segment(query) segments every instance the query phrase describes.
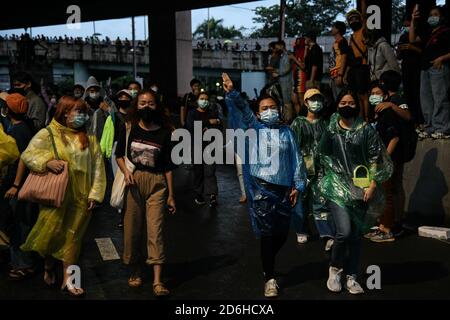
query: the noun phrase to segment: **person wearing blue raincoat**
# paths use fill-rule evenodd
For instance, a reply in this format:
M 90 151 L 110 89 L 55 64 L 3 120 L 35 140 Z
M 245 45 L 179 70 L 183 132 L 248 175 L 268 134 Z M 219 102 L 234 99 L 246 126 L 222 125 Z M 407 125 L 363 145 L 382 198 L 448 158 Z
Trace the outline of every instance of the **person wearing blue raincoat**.
M 304 191 L 306 180 L 306 171 L 291 128 L 281 123 L 279 115 L 280 107 L 275 98 L 263 94 L 258 100 L 258 113 L 254 114 L 247 103 L 233 87 L 233 83 L 228 75 L 223 73 L 223 87 L 226 92 L 226 101 L 229 117 L 234 118 L 231 122 L 235 127 L 230 129 L 241 129 L 248 133 L 252 130 L 256 133 L 256 141 L 246 140 L 245 152 L 238 147 L 237 153 L 243 161 L 243 171 L 249 211 L 252 225 L 256 235 L 260 238 L 262 263 L 265 279 L 265 297 L 274 297 L 278 295 L 278 288 L 274 273 L 275 257 L 287 239 L 292 214 L 300 194 Z

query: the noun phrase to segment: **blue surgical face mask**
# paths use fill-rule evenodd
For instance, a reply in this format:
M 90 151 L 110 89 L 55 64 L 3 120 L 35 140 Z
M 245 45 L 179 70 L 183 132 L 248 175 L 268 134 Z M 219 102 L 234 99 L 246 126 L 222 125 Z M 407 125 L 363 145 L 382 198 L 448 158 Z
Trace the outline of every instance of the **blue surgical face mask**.
M 307 105 L 308 111 L 310 111 L 312 113 L 316 113 L 320 112 L 323 108 L 323 103 L 320 101 L 308 101 Z
M 260 118 L 262 122 L 269 126 L 274 124 L 278 122 L 279 120 L 279 115 L 278 110 L 272 109 L 268 109 L 260 113 Z
M 208 100 L 200 99 L 202 100 L 198 100 L 197 103 L 200 108 L 203 109 L 207 108 L 209 106 L 209 102 Z
M 78 114 L 74 116 L 71 122 L 71 126 L 76 129 L 83 127 L 85 125 L 89 118 L 89 116 L 85 114 Z
M 440 23 L 440 19 L 441 21 L 440 17 L 436 16 L 430 16 L 427 21 L 430 26 L 434 28 L 435 27 L 437 27 Z
M 403 27 L 402 28 L 401 32 L 402 34 L 409 33 L 410 27 L 405 26 Z
M 369 98 L 369 100 L 370 104 L 375 106 L 383 102 L 384 98 L 382 95 L 371 95 Z

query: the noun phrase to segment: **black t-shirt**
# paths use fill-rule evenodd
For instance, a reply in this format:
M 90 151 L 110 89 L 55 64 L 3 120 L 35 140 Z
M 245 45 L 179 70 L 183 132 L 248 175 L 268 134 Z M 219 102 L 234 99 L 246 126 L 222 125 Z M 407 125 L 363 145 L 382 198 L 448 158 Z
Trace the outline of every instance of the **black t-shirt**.
M 187 112 L 186 114 L 191 110 L 195 109 L 197 107 L 196 105 L 197 97 L 191 92 L 184 95 L 182 102 L 182 106 L 187 108 Z
M 402 97 L 402 96 L 398 94 L 395 94 L 391 96 L 385 101 L 387 102 L 391 102 L 399 107 L 403 109 L 408 109 L 408 107 L 406 99 Z
M 430 32 L 421 38 L 424 44 L 422 64 L 422 69 L 425 70 L 429 69 L 432 65 L 431 61 L 432 61 L 439 57 L 450 53 L 450 28 L 443 26 L 432 33 Z
M 402 70 L 406 68 L 410 70 L 415 70 L 420 69 L 421 61 L 421 54 L 418 53 L 412 50 L 402 50 L 398 58 L 402 60 Z M 398 45 L 406 44 L 409 44 L 409 34 L 407 33 L 403 33 L 400 37 Z
M 125 124 L 125 120 L 126 114 L 123 113 L 119 111 L 118 111 L 114 113 L 114 142 L 116 142 L 121 131 Z
M 388 147 L 390 141 L 396 137 L 400 138 L 401 130 L 401 126 L 402 124 L 398 115 L 391 109 L 386 109 L 379 113 L 378 112 L 378 117 L 376 123 L 376 129 L 382 141 L 386 148 Z M 400 140 L 391 156 L 394 161 L 398 160 L 401 154 L 400 147 Z
M 308 79 L 310 79 L 312 71 L 313 66 L 317 66 L 316 81 L 321 81 L 323 73 L 323 52 L 320 46 L 316 44 L 308 51 L 308 52 L 305 58 L 306 71 L 308 75 Z
M 139 125 L 135 125 L 131 127 L 128 143 L 128 149 L 127 156 L 130 161 L 136 166 L 136 170 L 153 172 L 154 173 L 162 173 L 170 171 L 174 169 L 174 165 L 171 159 L 172 146 L 170 129 L 162 128 L 151 131 L 144 130 Z M 115 154 L 117 158 L 121 158 L 125 156 L 126 133 L 125 126 L 122 126 L 122 130 L 120 131 Z

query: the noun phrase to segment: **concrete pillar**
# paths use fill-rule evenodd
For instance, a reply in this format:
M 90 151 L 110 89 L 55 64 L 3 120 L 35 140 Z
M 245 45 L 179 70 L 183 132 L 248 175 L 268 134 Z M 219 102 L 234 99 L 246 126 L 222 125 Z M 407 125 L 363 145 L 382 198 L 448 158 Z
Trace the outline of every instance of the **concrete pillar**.
M 177 95 L 180 96 L 191 90 L 189 83 L 193 76 L 193 60 L 192 41 L 191 18 L 191 11 L 176 12 L 176 40 L 177 62 Z
M 86 64 L 82 62 L 74 62 L 74 83 L 80 83 L 84 85 L 89 77 L 89 73 L 88 68 Z
M 158 12 L 157 14 L 149 16 L 149 54 L 150 76 L 151 81 L 155 81 L 166 98 L 166 102 L 172 107 L 176 105 L 177 89 L 177 56 L 176 25 L 175 12 Z

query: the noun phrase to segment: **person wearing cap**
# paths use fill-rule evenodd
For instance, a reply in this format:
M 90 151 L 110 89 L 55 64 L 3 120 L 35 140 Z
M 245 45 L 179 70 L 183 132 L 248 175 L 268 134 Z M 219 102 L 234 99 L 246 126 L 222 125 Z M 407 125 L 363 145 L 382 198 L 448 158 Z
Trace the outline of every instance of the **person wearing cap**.
M 11 268 L 9 275 L 10 280 L 21 280 L 29 276 L 34 273 L 35 260 L 32 254 L 23 251 L 19 248 L 25 241 L 28 235 L 35 223 L 39 212 L 37 205 L 17 200 L 18 192 L 28 174 L 28 170 L 22 160 L 17 160 L 16 162 L 8 166 L 7 173 L 2 183 L 0 197 L 7 201 L 6 205 L 12 213 L 12 224 L 10 228 L 12 231 L 10 242 Z M 7 130 L 7 134 L 14 138 L 20 154 L 22 154 L 27 147 L 33 136 L 32 130 L 25 120 L 26 115 L 29 107 L 26 97 L 16 93 L 5 96 L 6 108 L 2 113 L 8 117 L 10 121 L 10 125 Z
M 368 50 L 366 44 L 367 32 L 365 18 L 358 10 L 354 9 L 347 13 L 346 18 L 348 24 L 354 33 L 349 38 L 350 53 L 348 60 L 347 82 L 350 89 L 357 93 L 360 107 L 360 114 L 363 119 L 367 121 L 368 119 L 368 111 L 369 107 L 368 102 L 368 94 L 370 78 L 370 70 L 368 62 Z M 362 12 L 366 12 L 365 7 L 365 1 L 363 1 L 363 5 Z
M 307 243 L 307 235 L 304 230 L 306 223 L 306 217 L 312 214 L 317 229 L 321 238 L 326 240 L 325 250 L 329 251 L 332 245 L 335 231 L 331 216 L 325 200 L 320 194 L 318 188 L 318 184 L 323 176 L 323 169 L 321 165 L 317 150 L 318 145 L 321 137 L 325 131 L 328 124 L 326 120 L 322 117 L 325 99 L 322 93 L 317 89 L 310 89 L 306 91 L 304 98 L 304 103 L 308 111 L 306 116 L 299 116 L 293 122 L 291 127 L 294 132 L 298 146 L 305 163 L 308 179 L 308 183 L 302 201 L 302 206 L 296 210 L 293 220 L 297 235 L 297 243 Z

